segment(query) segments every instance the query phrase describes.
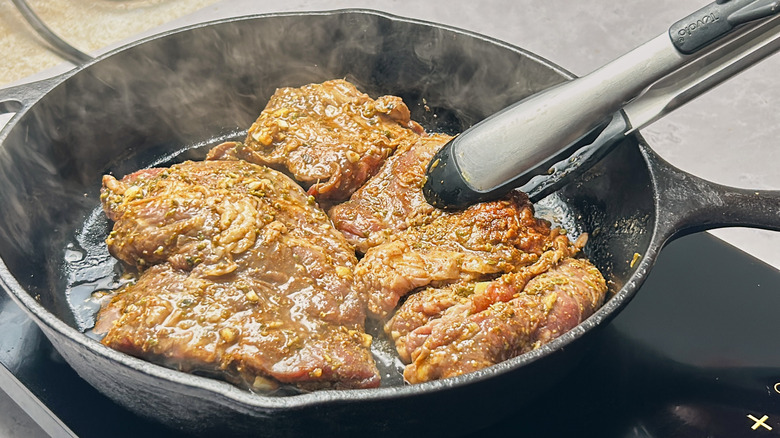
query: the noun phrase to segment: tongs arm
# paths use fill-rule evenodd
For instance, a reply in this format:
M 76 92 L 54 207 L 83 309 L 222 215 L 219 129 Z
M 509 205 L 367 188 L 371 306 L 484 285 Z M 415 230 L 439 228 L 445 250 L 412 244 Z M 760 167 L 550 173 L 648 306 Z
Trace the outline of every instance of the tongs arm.
M 631 132 L 641 129 L 704 93 L 780 50 L 780 16 L 775 16 L 767 20 L 748 25 L 709 48 L 694 59 L 651 85 L 638 97 L 623 108 L 631 124 Z
M 431 161 L 423 190 L 429 203 L 444 208 L 462 208 L 476 202 L 496 198 L 519 185 L 536 198 L 560 186 L 559 176 L 566 177 L 579 172 L 602 157 L 616 140 L 658 118 L 775 51 L 780 0 L 719 0 L 674 24 L 669 31 L 587 75 L 533 95 L 499 112 L 469 129 L 448 143 Z M 569 169 L 561 175 L 556 175 L 556 169 Z
M 584 172 L 603 157 L 627 135 L 643 128 L 732 77 L 780 50 L 780 15 L 765 21 L 747 26 L 702 53 L 698 57 L 649 86 L 642 94 L 615 113 L 604 127 L 594 130 L 587 140 L 579 143 L 569 157 L 554 164 L 544 173 L 531 177 L 527 182 L 519 187 L 534 202 L 544 198 Z

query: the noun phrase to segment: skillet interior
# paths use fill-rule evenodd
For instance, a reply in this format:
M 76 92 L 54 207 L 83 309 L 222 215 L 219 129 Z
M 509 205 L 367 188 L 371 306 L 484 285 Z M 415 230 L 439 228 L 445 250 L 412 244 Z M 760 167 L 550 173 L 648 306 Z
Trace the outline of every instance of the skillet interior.
M 339 410 L 390 419 L 392 413 L 369 403 L 364 411 L 355 411 L 355 403 L 392 399 L 396 393 L 386 391 L 312 394 L 301 405 L 294 401 L 272 402 L 273 410 L 254 410 L 233 400 L 235 390 L 225 385 L 214 386 L 221 395 L 214 397 L 190 388 L 191 376 L 158 379 L 173 374 L 133 360 L 116 363 L 118 356 L 73 330 L 84 325 L 73 313 L 67 292 L 69 284 L 94 281 L 115 268 L 98 260 L 74 274 L 72 262 L 82 260 L 78 246 L 103 241 L 106 225 L 96 224 L 97 235 L 81 235 L 85 223 L 95 219 L 101 175 L 108 172 L 118 176 L 170 159 L 199 158 L 202 147 L 240 134 L 252 123 L 275 88 L 345 77 L 370 95 L 393 94 L 401 96 L 412 109 L 412 117 L 431 131 L 458 132 L 507 105 L 570 77 L 566 72 L 538 57 L 496 41 L 451 29 L 372 13 L 355 12 L 279 15 L 227 21 L 174 33 L 107 55 L 80 69 L 22 114 L 0 136 L 0 255 L 5 265 L 4 280 L 39 321 L 72 366 L 93 385 L 139 413 L 160 419 L 178 428 L 204 431 L 225 426 L 241 431 L 250 426 L 233 424 L 236 417 L 267 417 L 268 412 L 294 411 L 332 401 L 333 411 L 319 409 L 320 421 L 339 421 Z M 655 215 L 650 176 L 634 137 L 580 180 L 542 203 L 547 216 L 591 235 L 586 252 L 610 281 L 613 292 L 619 290 L 632 274 L 634 253 L 644 254 L 650 244 Z M 464 378 L 400 389 L 397 393 L 420 401 L 398 408 L 400 413 L 429 403 L 423 396 L 482 385 L 474 394 L 530 393 L 533 386 L 517 369 L 537 361 L 582 335 L 581 331 L 535 353 L 534 358 L 519 358 Z M 161 392 L 145 386 L 160 382 L 178 407 L 167 409 L 143 401 L 148 397 L 161 398 Z M 84 364 L 96 356 L 115 368 L 102 371 L 100 363 Z M 489 383 L 492 375 L 514 376 L 499 385 Z M 428 423 L 442 420 L 426 405 Z M 136 379 L 151 369 L 156 375 L 145 382 Z M 502 410 L 490 405 L 484 409 L 497 416 Z M 405 426 L 419 432 L 419 425 L 410 419 Z M 176 390 L 202 402 L 186 401 Z M 399 426 L 389 423 L 380 426 L 395 431 Z M 457 431 L 469 430 L 462 422 Z M 598 320 L 610 317 L 601 311 Z

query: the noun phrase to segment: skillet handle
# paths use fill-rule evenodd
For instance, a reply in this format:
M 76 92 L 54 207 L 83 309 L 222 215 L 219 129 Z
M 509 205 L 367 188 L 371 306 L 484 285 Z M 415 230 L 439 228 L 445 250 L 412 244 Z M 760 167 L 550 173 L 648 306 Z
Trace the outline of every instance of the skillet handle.
M 665 240 L 700 231 L 725 227 L 746 227 L 780 231 L 780 190 L 754 190 L 738 188 L 717 184 L 690 174 L 673 166 L 659 157 L 654 153 L 645 151 L 656 186 L 658 219 L 657 228 Z
M 94 58 L 80 51 L 56 35 L 37 15 L 25 0 L 11 0 L 18 11 L 38 35 L 48 44 L 50 49 L 64 59 L 70 62 L 76 67 L 83 66 Z M 57 84 L 62 82 L 67 73 L 55 77 L 4 89 L 0 89 L 0 114 L 17 113 L 36 101 L 53 88 Z
M 57 84 L 61 83 L 68 74 L 65 74 L 38 81 L 0 89 L 0 114 L 13 113 L 17 113 L 25 109 L 55 87 Z

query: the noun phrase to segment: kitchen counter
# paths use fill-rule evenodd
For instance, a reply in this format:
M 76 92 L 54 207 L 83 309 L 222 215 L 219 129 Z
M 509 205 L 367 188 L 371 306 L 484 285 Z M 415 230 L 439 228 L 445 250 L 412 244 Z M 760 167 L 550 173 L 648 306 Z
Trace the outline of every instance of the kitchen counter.
M 669 24 L 706 4 L 698 0 L 660 0 L 653 2 L 635 0 L 607 3 L 596 0 L 502 0 L 479 2 L 455 0 L 419 2 L 401 0 L 377 2 L 337 0 L 292 0 L 285 2 L 230 0 L 219 2 L 204 0 L 152 0 L 118 1 L 40 0 L 29 2 L 55 32 L 81 50 L 94 56 L 116 48 L 125 42 L 184 25 L 239 15 L 286 11 L 369 8 L 409 17 L 437 22 L 478 32 L 530 50 L 579 75 L 587 73 L 666 30 Z M 780 56 L 774 56 L 641 131 L 649 143 L 663 158 L 686 171 L 722 184 L 759 189 L 780 188 L 780 109 L 780 84 L 776 81 L 780 67 Z M 0 1 L 0 45 L 5 61 L 0 67 L 0 87 L 55 75 L 73 67 L 52 54 L 21 20 L 10 1 Z M 780 270 L 780 233 L 744 229 L 714 230 L 716 236 Z M 35 436 L 35 425 L 29 430 L 22 414 L 0 401 L 0 436 Z
M 218 0 L 140 0 L 128 1 L 106 0 L 27 0 L 28 4 L 53 32 L 76 48 L 84 52 L 93 53 L 134 37 L 139 34 L 201 9 L 207 5 L 214 4 Z M 0 67 L 0 87 L 19 81 L 38 72 L 63 64 L 63 60 L 53 52 L 25 21 L 11 1 L 0 1 L 0 52 L 4 54 L 4 61 Z

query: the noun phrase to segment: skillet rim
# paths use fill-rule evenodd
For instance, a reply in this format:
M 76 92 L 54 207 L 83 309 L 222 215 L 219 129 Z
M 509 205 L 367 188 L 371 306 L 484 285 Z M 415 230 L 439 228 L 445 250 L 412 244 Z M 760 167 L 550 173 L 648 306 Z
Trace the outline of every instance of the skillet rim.
M 122 353 L 105 346 L 71 326 L 46 309 L 19 284 L 0 258 L 0 283 L 9 294 L 35 321 L 46 332 L 50 330 L 69 339 L 93 354 L 104 357 L 119 366 L 179 385 L 180 389 L 200 390 L 246 407 L 270 410 L 303 408 L 332 403 L 399 399 L 465 387 L 503 375 L 557 352 L 615 316 L 630 300 L 646 276 L 660 249 L 657 243 L 657 224 L 653 224 L 650 242 L 639 264 L 624 285 L 590 317 L 559 337 L 537 349 L 486 368 L 459 376 L 420 384 L 361 389 L 322 390 L 287 396 L 270 396 L 251 392 L 223 381 L 182 372 Z M 372 16 L 393 21 L 435 28 L 462 35 L 517 53 L 552 70 L 566 80 L 574 78 L 573 74 L 544 58 L 524 49 L 489 36 L 452 26 L 419 19 L 409 18 L 375 10 L 360 8 L 347 8 L 319 11 L 281 12 L 234 17 L 204 22 L 167 31 L 140 39 L 107 52 L 69 71 L 39 82 L 51 81 L 52 86 L 17 112 L 0 132 L 0 147 L 21 118 L 56 88 L 89 67 L 117 54 L 158 39 L 202 28 L 239 22 L 286 17 L 354 15 Z M 654 154 L 640 134 L 631 134 L 636 138 L 647 168 L 652 167 L 646 154 Z M 652 192 L 657 188 L 651 171 Z

